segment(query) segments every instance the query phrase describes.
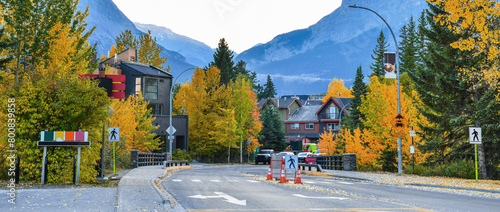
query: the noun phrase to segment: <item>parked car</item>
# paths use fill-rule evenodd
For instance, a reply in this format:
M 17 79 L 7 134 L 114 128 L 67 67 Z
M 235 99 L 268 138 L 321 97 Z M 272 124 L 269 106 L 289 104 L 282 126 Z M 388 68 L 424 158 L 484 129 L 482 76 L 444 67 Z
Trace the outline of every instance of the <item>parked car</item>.
M 305 160 L 308 154 L 309 155 L 313 153 L 307 152 L 300 152 L 298 155 L 298 162 L 301 163 L 305 163 Z
M 305 159 L 305 163 L 308 164 L 316 164 L 316 155 L 312 154 L 309 154 Z
M 274 150 L 270 149 L 263 149 L 256 155 L 255 162 L 256 165 L 260 163 L 261 161 L 264 164 L 270 164 L 271 160 L 271 155 L 273 155 L 275 153 Z
M 294 155 L 294 153 L 292 152 L 286 151 L 282 151 L 284 152 L 277 153 L 283 156 L 284 157 L 287 155 Z

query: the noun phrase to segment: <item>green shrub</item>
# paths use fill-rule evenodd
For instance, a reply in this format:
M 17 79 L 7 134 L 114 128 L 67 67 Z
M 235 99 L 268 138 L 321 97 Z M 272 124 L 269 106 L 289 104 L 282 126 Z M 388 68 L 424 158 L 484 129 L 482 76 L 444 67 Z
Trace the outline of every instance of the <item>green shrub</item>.
M 172 156 L 173 160 L 186 160 L 190 162 L 192 161 L 191 157 L 190 157 L 189 153 L 186 152 L 188 151 L 177 149 L 174 152 L 173 150 L 173 154 Z
M 475 179 L 475 172 L 474 167 L 475 169 L 474 161 L 469 159 L 463 159 L 455 161 L 450 162 L 446 162 L 443 164 L 437 164 L 433 166 L 415 165 L 414 174 L 424 176 L 442 176 L 460 178 L 471 179 Z M 408 174 L 412 174 L 412 166 L 410 165 L 405 168 L 404 173 Z

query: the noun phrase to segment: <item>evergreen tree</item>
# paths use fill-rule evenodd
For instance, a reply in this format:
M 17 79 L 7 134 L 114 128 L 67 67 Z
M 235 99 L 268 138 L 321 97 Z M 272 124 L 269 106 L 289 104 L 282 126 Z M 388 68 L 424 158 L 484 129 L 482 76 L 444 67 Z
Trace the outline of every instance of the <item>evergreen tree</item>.
M 284 133 L 282 130 L 282 122 L 280 119 L 278 110 L 275 106 L 271 104 L 271 105 L 264 107 L 261 118 L 262 124 L 262 129 L 259 133 L 259 143 L 263 145 L 262 148 L 266 148 L 273 149 L 276 151 L 283 151 L 286 147 Z
M 213 57 L 214 61 L 210 62 L 209 67 L 215 66 L 216 67 L 220 70 L 221 77 L 220 78 L 220 83 L 223 84 L 227 85 L 228 83 L 232 81 L 236 78 L 236 74 L 234 68 L 234 61 L 233 63 L 234 51 L 230 50 L 228 45 L 224 38 L 221 38 L 219 42 L 218 47 L 213 55 Z
M 385 37 L 382 30 L 377 40 L 377 44 L 375 48 L 371 57 L 375 60 L 370 67 L 371 68 L 373 72 L 370 76 L 376 76 L 380 78 L 384 76 L 385 76 L 384 58 L 384 54 L 387 50 L 387 47 L 390 45 L 385 41 Z
M 356 74 L 351 93 L 354 97 L 351 99 L 350 106 L 351 107 L 349 115 L 347 118 L 346 125 L 347 128 L 353 131 L 354 129 L 358 128 L 361 130 L 363 129 L 362 122 L 364 118 L 364 114 L 360 111 L 360 107 L 362 103 L 362 99 L 366 94 L 367 90 L 367 86 L 363 81 L 364 77 L 361 66 L 360 65 L 357 69 Z
M 426 18 L 426 12 L 424 11 L 426 10 L 422 11 L 421 15 L 418 21 L 418 24 L 416 32 L 417 42 L 416 40 L 417 57 L 416 61 L 417 59 L 416 65 L 423 65 L 423 57 L 427 54 L 426 47 L 426 37 L 424 33 L 424 31 L 427 27 L 428 26 Z
M 268 74 L 266 84 L 264 86 L 263 91 L 261 95 L 259 95 L 259 99 L 275 98 L 275 95 L 277 95 L 277 93 L 271 78 Z
M 420 106 L 419 109 L 424 116 L 432 123 L 430 126 L 421 126 L 425 133 L 421 135 L 426 144 L 418 148 L 429 153 L 434 153 L 433 161 L 428 161 L 432 163 L 448 161 L 462 157 L 462 153 L 470 150 L 471 145 L 467 144 L 463 142 L 467 134 L 464 129 L 459 129 L 466 126 L 466 119 L 463 115 L 467 108 L 471 103 L 469 87 L 459 76 L 459 67 L 464 66 L 468 61 L 456 59 L 469 57 L 464 53 L 451 47 L 450 43 L 457 41 L 460 37 L 452 32 L 446 27 L 434 22 L 433 18 L 438 15 L 446 13 L 443 9 L 430 3 L 426 18 L 429 24 L 429 29 L 424 28 L 420 29 L 428 40 L 427 46 L 428 54 L 423 57 L 424 66 L 418 66 L 416 70 L 415 74 L 409 73 L 414 83 L 414 88 L 419 94 L 424 106 Z
M 247 76 L 247 77 L 250 81 L 252 83 L 252 87 L 255 92 L 258 84 L 257 75 L 256 73 L 246 69 L 246 62 L 242 60 L 240 60 L 236 65 L 234 68 L 235 74 L 237 76 L 240 74 Z
M 417 54 L 417 35 L 415 27 L 415 23 L 412 16 L 408 25 L 403 26 L 400 32 L 400 36 L 401 40 L 399 46 L 399 55 L 400 61 L 399 65 L 400 75 L 408 71 L 414 72 L 417 59 L 416 60 Z
M 11 47 L 15 45 L 15 43 L 10 42 L 7 40 L 3 40 L 4 32 L 5 28 L 1 28 L 3 29 L 0 29 L 0 52 L 7 50 L 7 48 Z M 0 58 L 0 70 L 5 69 L 5 65 L 13 59 L 12 55 L 10 55 L 4 58 Z

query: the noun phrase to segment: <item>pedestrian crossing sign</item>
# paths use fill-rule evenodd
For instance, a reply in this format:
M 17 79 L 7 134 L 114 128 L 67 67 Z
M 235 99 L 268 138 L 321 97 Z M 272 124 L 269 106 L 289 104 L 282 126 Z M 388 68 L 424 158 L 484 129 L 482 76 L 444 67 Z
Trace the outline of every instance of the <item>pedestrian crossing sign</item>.
M 469 127 L 469 132 L 470 144 L 480 144 L 482 143 L 481 136 L 481 128 L 479 127 Z
M 108 142 L 118 142 L 120 140 L 119 131 L 119 127 L 110 127 L 109 129 Z
M 297 171 L 298 169 L 298 156 L 296 155 L 286 155 L 285 158 L 285 169 L 288 171 Z

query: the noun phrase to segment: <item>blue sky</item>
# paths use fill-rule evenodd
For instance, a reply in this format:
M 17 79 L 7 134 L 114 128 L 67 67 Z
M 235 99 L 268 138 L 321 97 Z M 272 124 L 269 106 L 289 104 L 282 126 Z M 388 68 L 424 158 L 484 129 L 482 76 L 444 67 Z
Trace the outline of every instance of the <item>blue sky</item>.
M 341 0 L 315 0 L 311 1 L 297 0 L 139 0 L 113 0 L 120 10 L 130 19 L 134 22 L 164 26 L 179 34 L 187 36 L 205 43 L 215 49 L 219 39 L 224 37 L 232 50 L 239 53 L 259 43 L 266 43 L 277 35 L 298 29 L 306 28 L 332 12 L 341 5 Z

